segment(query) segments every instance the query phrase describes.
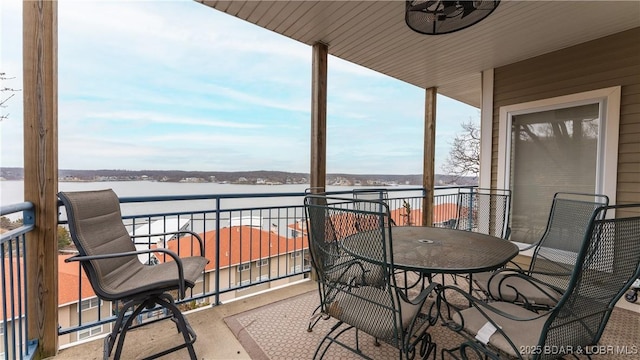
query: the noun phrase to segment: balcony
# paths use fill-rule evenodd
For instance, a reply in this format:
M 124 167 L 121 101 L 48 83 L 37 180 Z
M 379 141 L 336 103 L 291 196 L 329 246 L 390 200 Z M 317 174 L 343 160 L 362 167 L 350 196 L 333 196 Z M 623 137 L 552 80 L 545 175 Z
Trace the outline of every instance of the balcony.
M 224 321 L 225 318 L 266 305 L 312 291 L 318 291 L 315 282 L 308 280 L 274 290 L 239 299 L 217 306 L 209 307 L 189 313 L 186 316 L 198 337 L 194 345 L 196 353 L 200 359 L 251 359 L 251 357 Z M 133 331 L 128 334 L 125 343 L 122 358 L 127 359 L 139 358 L 159 351 L 161 347 L 172 344 L 172 341 L 179 340 L 176 336 L 175 328 L 171 322 L 163 322 L 144 327 L 137 331 Z M 58 355 L 53 358 L 57 360 L 86 358 L 89 353 L 92 358 L 98 358 L 102 355 L 103 343 L 101 339 L 61 349 Z M 184 349 L 163 357 L 163 359 L 183 359 L 188 358 L 188 352 Z M 153 336 L 153 341 L 148 340 Z
M 159 247 L 168 248 L 183 256 L 190 255 L 191 250 L 183 240 L 173 237 L 151 235 L 180 230 L 190 230 L 200 234 L 205 242 L 205 255 L 210 261 L 201 279 L 180 303 L 183 309 L 214 308 L 240 297 L 304 280 L 309 277 L 310 267 L 302 197 L 306 194 L 296 193 L 223 194 L 143 197 L 121 198 L 123 221 L 132 236 L 136 236 L 135 244 L 139 249 Z M 35 215 L 31 203 L 2 206 L 2 216 L 16 216 L 22 213 L 23 225 L 2 235 L 2 290 L 3 294 L 0 351 L 7 358 L 31 358 L 37 342 L 29 340 L 27 328 L 31 319 L 27 309 L 34 295 L 28 292 L 29 276 L 26 255 L 30 245 L 26 236 L 34 227 Z M 57 256 L 58 276 L 57 340 L 60 347 L 64 347 L 108 334 L 117 315 L 118 305 L 99 300 L 93 292 L 87 278 L 78 263 L 67 263 L 63 261 L 74 254 L 74 247 L 60 249 Z M 425 191 L 420 188 L 398 188 L 389 190 L 389 203 L 392 207 L 398 224 L 417 223 Z M 162 318 L 163 314 L 153 309 L 142 314 L 137 321 L 144 322 Z M 66 212 L 59 203 L 58 232 L 66 233 Z M 143 263 L 152 264 L 165 261 L 162 256 L 148 255 L 138 258 Z M 335 193 L 351 196 L 351 190 Z M 407 209 L 416 209 L 413 214 L 407 213 Z
M 312 294 L 307 298 L 314 303 L 308 305 L 311 309 L 318 303 L 316 282 L 306 280 L 288 286 L 240 299 L 217 306 L 191 312 L 186 315 L 191 324 L 198 335 L 198 339 L 194 345 L 198 358 L 209 359 L 251 359 L 260 358 L 261 351 L 256 349 L 257 343 L 270 345 L 269 335 L 259 328 L 251 330 L 255 340 L 243 340 L 247 344 L 246 349 L 238 339 L 247 333 L 245 328 L 231 330 L 225 319 L 261 308 L 260 315 L 276 321 L 287 322 L 280 318 L 290 316 L 282 312 L 282 302 L 307 293 Z M 130 333 L 125 343 L 123 358 L 138 358 L 158 351 L 159 344 L 168 345 L 176 339 L 173 324 L 155 324 Z M 300 358 L 302 352 L 305 356 L 313 353 L 318 340 L 328 326 L 320 327 L 321 323 L 316 327 L 313 334 L 306 332 L 306 321 L 310 313 L 304 312 L 291 317 L 296 320 L 290 320 L 286 338 L 296 340 L 301 345 L 289 344 L 281 348 L 280 355 L 271 358 Z M 631 319 L 622 317 L 615 311 L 606 328 L 602 343 L 612 346 L 614 340 L 619 347 L 636 344 L 640 329 L 640 308 L 622 300 L 618 305 L 636 313 L 636 317 Z M 102 352 L 102 340 L 96 340 L 62 349 L 54 359 L 60 360 L 87 358 L 90 353 L 92 358 L 98 358 Z M 363 338 L 360 342 L 365 343 L 365 352 L 376 360 L 388 358 L 391 348 L 384 344 L 381 348 L 374 347 L 372 339 Z M 455 343 L 455 335 L 445 328 L 439 326 L 432 331 L 441 336 L 434 335 L 446 345 Z M 183 359 L 189 356 L 185 350 L 181 350 L 162 358 L 167 359 Z M 340 358 L 359 359 L 356 354 L 345 352 L 339 352 Z M 609 354 L 597 357 L 602 360 L 617 359 L 617 355 Z M 331 349 L 326 358 L 332 358 L 332 352 L 343 350 L 336 346 Z M 629 348 L 629 359 L 637 359 L 632 353 L 634 348 Z M 153 342 L 148 341 L 153 336 Z
M 211 261 L 200 281 L 181 303 L 199 338 L 195 345 L 199 357 L 216 359 L 251 358 L 224 320 L 228 317 L 309 292 L 315 295 L 316 283 L 308 279 L 310 270 L 302 199 L 305 193 L 273 193 L 269 194 L 230 194 L 121 198 L 123 220 L 132 235 L 138 235 L 136 246 L 150 248 L 155 246 L 171 248 L 184 254 L 189 251 L 189 247 L 179 248 L 177 239 L 150 235 L 156 233 L 188 229 L 202 234 L 205 241 L 205 254 Z M 74 251 L 69 249 L 59 252 L 58 339 L 61 350 L 55 359 L 73 359 L 93 354 L 97 357 L 102 353 L 102 338 L 110 331 L 118 306 L 100 301 L 95 295 L 78 264 L 67 264 L 62 261 Z M 23 211 L 25 225 L 2 235 L 2 251 L 4 255 L 2 291 L 6 295 L 2 302 L 3 326 L 3 349 L 6 358 L 32 358 L 35 343 L 28 340 L 26 326 L 30 314 L 24 311 L 30 298 L 25 285 L 28 279 L 23 261 L 24 249 L 29 247 L 24 234 L 32 230 L 33 216 L 29 203 L 2 207 L 2 216 Z M 172 323 L 159 322 L 130 332 L 125 343 L 124 358 L 137 358 L 158 350 L 153 347 L 164 346 L 176 338 Z M 423 188 L 392 188 L 386 190 L 393 219 L 398 226 L 422 224 Z M 458 208 L 461 194 L 474 188 L 437 188 L 434 197 L 434 226 L 447 226 L 465 220 L 470 214 Z M 139 318 L 139 323 L 162 318 L 163 314 L 151 309 Z M 163 257 L 147 256 L 139 259 L 144 263 L 164 262 Z M 622 300 L 620 306 L 639 313 L 640 309 Z M 615 328 L 629 326 L 613 318 L 609 326 Z M 64 209 L 60 209 L 59 226 L 65 227 Z M 184 358 L 184 349 L 166 358 Z M 632 340 L 639 329 L 636 325 L 628 334 Z M 351 191 L 341 191 L 336 195 L 351 196 Z M 474 208 L 464 196 L 466 209 Z

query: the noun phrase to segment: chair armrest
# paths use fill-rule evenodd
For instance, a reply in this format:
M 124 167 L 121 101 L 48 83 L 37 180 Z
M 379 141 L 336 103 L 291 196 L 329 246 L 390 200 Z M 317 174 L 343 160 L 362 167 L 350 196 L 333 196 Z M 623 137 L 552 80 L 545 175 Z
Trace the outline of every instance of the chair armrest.
M 457 305 L 447 300 L 447 292 L 454 292 L 465 298 L 463 302 L 467 305 L 477 308 L 486 318 L 486 312 L 491 312 L 512 320 L 521 321 L 532 321 L 548 315 L 546 313 L 538 314 L 531 312 L 531 317 L 518 317 L 503 311 L 491 305 L 492 303 L 477 298 L 471 295 L 465 290 L 453 285 L 447 285 L 441 287 L 438 292 L 437 302 L 440 308 L 443 305 L 451 308 L 462 309 L 462 305 Z M 442 311 L 439 312 L 442 318 Z
M 497 300 L 503 299 L 503 291 L 508 289 L 516 294 L 516 301 L 522 301 L 528 309 L 534 309 L 535 305 L 529 301 L 526 296 L 514 286 L 507 283 L 509 279 L 516 278 L 521 279 L 532 286 L 543 295 L 553 301 L 557 300 L 564 290 L 558 288 L 552 285 L 534 277 L 532 277 L 523 271 L 519 271 L 515 269 L 501 269 L 494 272 L 487 282 L 487 288 L 491 297 Z M 498 292 L 497 297 L 491 292 L 492 284 L 497 281 L 498 282 L 497 286 Z M 549 288 L 555 290 L 558 294 L 552 294 L 547 291 Z M 501 277 L 497 277 L 498 274 L 502 275 Z
M 83 262 L 84 261 L 99 260 L 131 256 L 142 254 L 159 252 L 168 254 L 171 258 L 172 257 L 178 268 L 179 284 L 179 296 L 182 300 L 186 294 L 183 265 L 179 256 L 174 252 L 168 249 L 160 248 L 156 249 L 146 249 L 121 253 L 117 253 L 94 255 L 76 255 L 63 260 L 67 263 L 77 261 Z
M 402 300 L 413 305 L 419 305 L 423 303 L 429 295 L 435 288 L 441 285 L 434 282 L 432 282 L 425 288 L 415 297 L 413 299 L 409 299 L 405 291 L 400 290 L 403 288 L 397 288 L 396 291 Z
M 467 291 L 463 290 L 456 286 L 443 286 L 438 293 L 437 302 L 438 312 L 444 326 L 458 333 L 470 341 L 475 342 L 480 342 L 474 337 L 478 334 L 465 330 L 464 310 L 468 311 L 472 307 L 475 311 L 483 320 L 485 324 L 490 323 L 495 329 L 495 333 L 499 334 L 504 338 L 516 354 L 519 350 L 509 336 L 501 327 L 490 315 L 494 314 L 510 320 L 522 322 L 522 329 L 527 329 L 527 322 L 535 321 L 543 317 L 547 316 L 547 313 L 537 314 L 527 310 L 527 316 L 518 316 L 505 312 L 482 300 L 469 295 Z M 458 298 L 457 303 L 449 300 L 453 296 Z M 459 321 L 454 320 L 455 315 Z
M 404 277 L 403 282 L 404 280 L 404 286 L 397 286 L 398 288 L 402 288 L 406 291 L 414 288 L 420 285 L 421 283 L 424 284 L 424 276 L 419 272 L 397 268 L 393 270 L 396 277 L 396 286 L 398 281 L 398 277 Z M 407 277 L 407 273 L 411 273 L 415 275 L 415 279 L 411 283 Z
M 518 276 L 530 278 L 534 281 L 545 285 L 553 288 L 559 291 L 563 291 L 562 290 L 541 280 L 534 277 L 531 275 L 543 275 L 552 277 L 565 276 L 570 276 L 573 274 L 570 272 L 563 273 L 561 272 L 555 272 L 533 271 L 527 270 L 519 268 L 502 268 L 493 272 L 489 280 L 490 283 L 494 277 L 503 272 L 510 272 L 504 276 Z
M 520 273 L 524 275 L 526 275 L 527 272 L 528 271 L 520 268 L 508 268 L 504 267 L 506 268 L 501 268 L 494 271 L 493 270 L 492 276 L 491 276 L 489 281 L 497 275 L 503 272 L 513 272 Z
M 554 272 L 536 271 L 526 271 L 526 274 L 530 276 L 535 274 L 536 275 L 544 275 L 553 277 L 554 276 L 558 277 L 561 276 L 571 277 L 572 273 L 571 271 L 563 272 Z
M 519 248 L 519 252 L 520 252 L 532 249 L 538 246 L 540 242 L 540 240 L 539 240 L 535 242 L 526 246 L 521 247 Z
M 204 243 L 201 237 L 196 233 L 192 231 L 186 230 L 179 230 L 181 231 L 171 232 L 162 233 L 146 234 L 134 235 L 130 236 L 132 239 L 140 237 L 148 237 L 159 236 L 168 235 L 185 234 L 189 234 L 196 238 L 198 240 L 199 244 L 200 252 L 200 256 L 204 256 Z
M 337 275 L 332 275 L 336 280 L 338 282 L 342 282 L 351 286 L 355 284 L 361 285 L 366 283 L 365 276 L 367 272 L 361 262 L 354 258 L 342 263 L 335 265 L 330 269 L 326 271 L 326 275 L 333 274 L 339 274 Z M 354 283 L 357 277 L 355 275 L 353 276 L 344 278 L 354 266 L 357 270 L 356 271 L 360 270 L 360 283 Z
M 527 270 L 523 268 L 518 264 L 512 260 L 511 260 L 507 263 L 510 265 L 503 268 L 506 269 L 510 269 L 520 271 L 527 271 Z

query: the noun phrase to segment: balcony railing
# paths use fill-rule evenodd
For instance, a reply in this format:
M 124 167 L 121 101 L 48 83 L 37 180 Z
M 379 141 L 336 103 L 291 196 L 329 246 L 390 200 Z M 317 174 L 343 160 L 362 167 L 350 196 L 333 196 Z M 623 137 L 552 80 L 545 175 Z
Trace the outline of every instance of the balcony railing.
M 0 250 L 3 256 L 3 260 L 0 264 L 1 281 L 0 290 L 2 295 L 1 308 L 2 320 L 0 330 L 0 358 L 11 359 L 32 359 L 38 342 L 27 338 L 27 321 L 29 316 L 27 303 L 29 298 L 27 291 L 27 271 L 25 257 L 27 247 L 26 234 L 34 229 L 35 220 L 33 208 L 33 204 L 26 202 L 13 205 L 3 206 L 0 211 L 0 216 L 13 215 L 22 212 L 23 224 L 0 235 Z
M 303 200 L 305 193 L 216 194 L 133 197 L 124 197 L 120 199 L 124 222 L 131 235 L 136 235 L 135 243 L 137 247 L 150 248 L 159 247 L 170 248 L 183 257 L 193 253 L 187 238 L 150 235 L 180 230 L 189 230 L 201 234 L 205 242 L 205 255 L 210 261 L 200 280 L 184 299 L 178 302 L 185 310 L 208 305 L 214 306 L 231 299 L 296 281 L 307 277 L 310 270 Z M 64 259 L 72 255 L 73 250 L 59 252 L 59 341 L 61 346 L 110 332 L 110 328 L 116 317 L 119 305 L 100 301 L 93 292 L 87 279 L 78 263 L 65 263 Z M 26 246 L 24 234 L 33 228 L 33 214 L 25 212 L 25 226 L 2 235 L 3 264 L 3 292 L 14 294 L 5 298 L 15 302 L 4 306 L 3 319 L 4 349 L 15 347 L 19 358 L 31 351 L 27 345 L 25 325 L 10 334 L 8 325 L 15 318 L 27 319 L 26 270 L 22 260 Z M 421 188 L 386 188 L 388 195 L 387 202 L 397 225 L 419 225 L 425 191 Z M 450 203 L 455 204 L 458 200 L 459 187 L 437 188 L 434 197 L 434 205 Z M 152 309 L 139 317 L 138 322 L 157 320 L 165 316 Z M 147 255 L 140 258 L 141 262 L 150 264 L 165 261 L 162 255 Z M 59 203 L 60 226 L 66 227 L 66 212 Z M 2 214 L 33 209 L 25 209 L 14 207 L 2 207 Z M 332 195 L 351 196 L 353 191 L 331 191 Z M 8 264 L 21 264 L 19 277 L 15 272 Z M 434 213 L 434 222 L 439 221 L 438 215 Z M 19 279 L 20 284 L 13 282 L 9 279 Z M 15 309 L 13 315 L 8 309 Z

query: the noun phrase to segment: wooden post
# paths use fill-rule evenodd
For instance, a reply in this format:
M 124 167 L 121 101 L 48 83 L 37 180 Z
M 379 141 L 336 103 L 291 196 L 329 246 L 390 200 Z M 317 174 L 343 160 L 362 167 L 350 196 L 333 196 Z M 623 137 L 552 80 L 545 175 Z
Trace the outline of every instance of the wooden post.
M 311 153 L 310 186 L 313 192 L 320 192 L 325 190 L 326 184 L 326 119 L 327 97 L 327 69 L 328 45 L 321 43 L 314 43 L 312 50 L 312 74 L 311 115 Z
M 437 88 L 427 88 L 425 95 L 425 114 L 424 137 L 423 172 L 423 187 L 428 191 L 423 202 L 422 217 L 422 224 L 428 226 L 432 226 L 434 219 L 433 215 L 434 199 L 435 171 L 434 167 L 435 161 L 435 139 L 436 117 Z
M 23 0 L 23 84 L 24 106 L 24 181 L 25 201 L 33 202 L 35 213 L 35 230 L 27 234 L 26 248 L 28 306 L 29 315 L 27 327 L 28 339 L 38 339 L 37 359 L 56 355 L 58 348 L 58 316 L 57 219 L 58 162 L 57 123 L 57 0 Z
M 310 155 L 311 159 L 310 180 L 311 193 L 317 193 L 326 191 L 326 119 L 327 97 L 327 73 L 328 45 L 318 42 L 313 45 L 312 51 L 311 116 L 311 148 Z M 311 272 L 311 279 L 317 282 L 318 276 L 314 268 Z

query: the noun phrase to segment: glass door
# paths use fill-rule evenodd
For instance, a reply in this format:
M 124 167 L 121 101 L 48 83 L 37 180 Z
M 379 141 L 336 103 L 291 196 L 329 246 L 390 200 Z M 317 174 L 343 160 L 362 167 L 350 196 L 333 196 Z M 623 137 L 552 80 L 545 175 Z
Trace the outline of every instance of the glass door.
M 547 222 L 551 203 L 554 193 L 561 191 L 596 193 L 600 131 L 600 103 L 594 103 L 585 105 L 514 115 L 511 122 L 511 133 L 509 186 L 512 191 L 511 239 L 523 243 L 533 243 L 540 238 Z

